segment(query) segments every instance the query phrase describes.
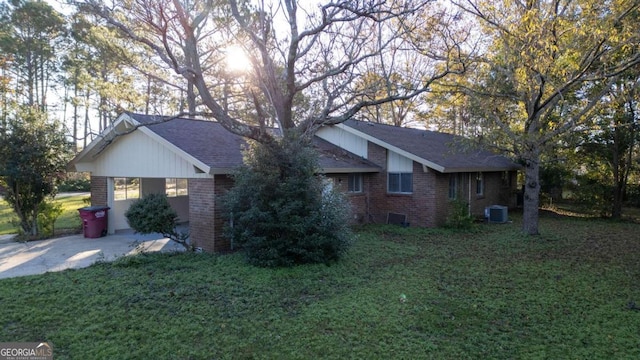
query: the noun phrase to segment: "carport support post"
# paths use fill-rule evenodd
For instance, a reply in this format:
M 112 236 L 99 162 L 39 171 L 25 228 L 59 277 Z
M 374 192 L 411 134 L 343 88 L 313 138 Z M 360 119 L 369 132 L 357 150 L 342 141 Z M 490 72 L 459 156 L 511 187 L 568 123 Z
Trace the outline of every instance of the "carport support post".
M 217 230 L 214 225 L 215 211 L 215 179 L 213 178 L 195 178 L 189 179 L 188 185 L 189 189 L 189 215 L 190 237 L 193 246 L 207 252 L 213 252 L 217 250 L 215 244 Z

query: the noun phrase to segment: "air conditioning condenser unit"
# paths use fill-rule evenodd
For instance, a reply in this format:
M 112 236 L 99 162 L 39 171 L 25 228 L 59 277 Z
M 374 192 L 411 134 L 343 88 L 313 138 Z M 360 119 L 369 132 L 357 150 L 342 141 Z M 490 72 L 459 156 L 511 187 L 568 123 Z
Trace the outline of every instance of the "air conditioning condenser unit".
M 485 217 L 489 223 L 506 223 L 508 220 L 508 207 L 504 206 L 497 205 L 493 205 L 485 208 Z

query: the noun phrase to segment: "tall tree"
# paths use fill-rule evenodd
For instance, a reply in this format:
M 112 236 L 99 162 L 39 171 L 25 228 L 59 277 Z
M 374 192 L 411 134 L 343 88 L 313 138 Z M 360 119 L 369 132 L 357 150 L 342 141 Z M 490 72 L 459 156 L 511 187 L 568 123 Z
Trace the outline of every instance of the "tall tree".
M 363 120 L 380 123 L 384 123 L 396 126 L 408 126 L 414 121 L 413 117 L 418 111 L 419 97 L 414 97 L 406 100 L 399 100 L 386 103 L 380 104 L 362 109 L 359 115 Z M 372 72 L 363 77 L 364 83 L 358 84 L 366 89 L 367 93 L 362 95 L 363 101 L 373 101 L 391 96 L 397 92 L 397 87 L 403 86 L 404 81 L 401 73 L 396 73 L 385 75 L 379 75 L 375 72 Z
M 6 54 L 13 54 L 11 66 L 18 96 L 20 96 L 20 103 L 30 105 L 39 105 L 44 111 L 47 103 L 47 96 L 52 75 L 56 71 L 57 65 L 56 49 L 65 35 L 65 21 L 61 15 L 45 2 L 41 1 L 28 1 L 14 0 L 0 7 L 0 18 L 3 26 L 7 32 L 0 32 L 0 50 Z
M 11 105 L 10 103 L 11 87 L 10 89 L 11 78 L 7 74 L 8 64 L 10 57 L 4 55 L 0 55 L 0 123 L 0 139 L 6 133 L 7 125 L 7 117 Z
M 174 111 L 177 107 L 177 97 L 171 97 L 165 82 L 158 80 L 164 77 L 156 75 L 160 70 L 148 61 L 149 55 L 132 46 L 129 39 L 121 37 L 119 33 L 112 28 L 108 27 L 100 20 L 77 12 L 71 18 L 71 37 L 74 41 L 65 55 L 63 66 L 66 73 L 66 83 L 68 95 L 66 100 L 71 106 L 74 139 L 90 141 L 93 134 L 91 130 L 100 131 L 107 127 L 118 114 L 118 109 L 126 108 L 131 111 L 145 112 L 152 108 L 165 107 Z M 138 70 L 144 70 L 147 81 L 139 81 Z M 96 117 L 99 121 L 92 126 L 88 116 Z M 78 129 L 83 127 L 85 132 L 83 137 Z
M 454 3 L 478 22 L 486 43 L 486 54 L 480 58 L 475 76 L 463 90 L 474 99 L 487 127 L 498 129 L 490 134 L 501 138 L 497 143 L 507 142 L 510 149 L 525 165 L 525 181 L 523 229 L 526 234 L 538 234 L 538 213 L 540 186 L 539 173 L 542 153 L 570 131 L 585 125 L 601 104 L 601 100 L 624 71 L 640 62 L 639 37 L 637 23 L 638 1 L 553 0 L 501 1 L 475 0 L 461 0 Z
M 55 185 L 65 170 L 71 154 L 71 148 L 59 123 L 47 121 L 47 115 L 36 107 L 30 106 L 21 109 L 9 119 L 9 130 L 4 141 L 0 142 L 0 178 L 6 186 L 5 200 L 10 204 L 19 218 L 20 228 L 24 233 L 33 236 L 38 235 L 38 215 L 42 204 L 47 198 L 55 193 Z
M 292 0 L 283 0 L 254 7 L 247 1 L 192 1 L 187 5 L 179 0 L 115 2 L 109 8 L 94 0 L 87 0 L 80 3 L 81 8 L 103 17 L 109 24 L 150 49 L 178 74 L 194 85 L 201 107 L 201 114 L 215 119 L 233 133 L 264 142 L 272 141 L 273 132 L 267 130 L 265 124 L 270 121 L 283 131 L 288 128 L 308 135 L 321 126 L 345 121 L 363 108 L 397 100 L 408 99 L 425 91 L 432 82 L 452 72 L 462 71 L 461 61 L 463 55 L 455 39 L 439 43 L 442 54 L 423 53 L 434 59 L 439 59 L 440 68 L 430 67 L 422 73 L 416 73 L 407 86 L 393 88 L 387 97 L 362 101 L 364 93 L 353 85 L 364 69 L 391 52 L 393 46 L 414 27 L 412 14 L 428 5 L 429 1 L 339 1 L 321 5 L 311 5 Z M 230 41 L 241 47 L 248 56 L 252 65 L 250 71 L 239 75 L 221 67 Z M 245 98 L 239 107 L 229 107 L 216 95 L 223 85 L 234 90 Z M 416 49 L 407 46 L 404 51 L 413 53 Z M 247 109 L 252 115 L 252 119 L 246 120 Z M 234 110 L 238 108 L 242 110 L 242 117 Z
M 583 178 L 592 180 L 603 193 L 593 195 L 603 200 L 601 205 L 607 207 L 599 210 L 617 219 L 622 217 L 623 204 L 630 175 L 637 169 L 636 159 L 639 136 L 639 94 L 640 78 L 638 78 L 637 71 L 629 71 L 612 86 L 608 96 L 602 99 L 607 107 L 595 117 L 594 127 L 584 135 L 578 148 L 585 161 L 587 173 Z

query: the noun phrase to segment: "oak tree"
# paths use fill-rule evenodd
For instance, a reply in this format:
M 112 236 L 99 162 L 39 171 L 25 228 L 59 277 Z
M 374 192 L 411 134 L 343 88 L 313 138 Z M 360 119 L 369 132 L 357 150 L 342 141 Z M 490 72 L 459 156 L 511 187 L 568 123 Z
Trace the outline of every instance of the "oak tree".
M 524 164 L 524 233 L 538 234 L 538 217 L 541 156 L 546 149 L 557 144 L 562 137 L 574 130 L 584 128 L 602 104 L 601 100 L 624 71 L 640 63 L 640 36 L 637 24 L 639 1 L 552 0 L 500 1 L 476 0 L 460 0 L 453 3 L 477 23 L 480 30 L 479 40 L 485 50 L 478 58 L 473 76 L 458 88 L 473 99 L 483 122 L 476 124 L 496 131 L 486 132 L 486 139 L 492 144 L 507 144 L 508 149 Z

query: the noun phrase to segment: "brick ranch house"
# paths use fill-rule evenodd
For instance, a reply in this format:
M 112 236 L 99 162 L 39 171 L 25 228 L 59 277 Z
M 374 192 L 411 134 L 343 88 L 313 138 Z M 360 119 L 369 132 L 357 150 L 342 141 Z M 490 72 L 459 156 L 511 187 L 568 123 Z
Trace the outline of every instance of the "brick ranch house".
M 350 120 L 342 124 L 324 127 L 317 132 L 314 143 L 320 154 L 320 171 L 348 196 L 351 202 L 354 223 L 404 222 L 413 226 L 432 227 L 444 224 L 450 209 L 451 200 L 457 199 L 469 204 L 469 210 L 474 216 L 483 217 L 485 207 L 492 205 L 516 206 L 516 174 L 519 167 L 507 158 L 484 150 L 464 150 L 454 135 Z M 150 193 L 166 193 L 180 220 L 189 223 L 192 244 L 206 251 L 224 251 L 230 249 L 230 242 L 222 236 L 223 216 L 216 208 L 217 197 L 233 185 L 229 174 L 242 163 L 243 139 L 229 132 L 216 122 L 181 118 L 165 121 L 162 117 L 123 112 L 116 121 L 70 162 L 68 170 L 91 173 L 91 204 L 109 206 L 108 234 L 129 228 L 124 213 L 135 199 Z

